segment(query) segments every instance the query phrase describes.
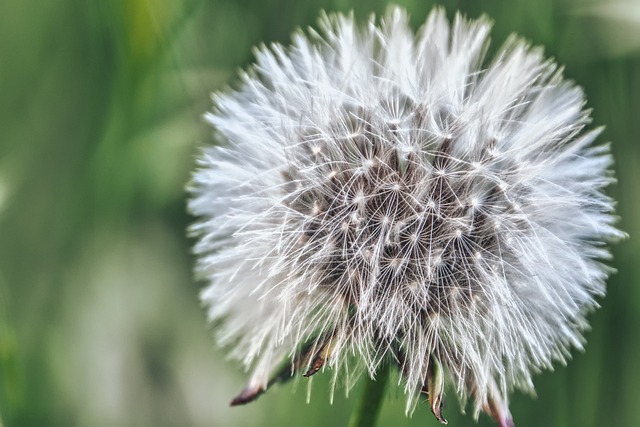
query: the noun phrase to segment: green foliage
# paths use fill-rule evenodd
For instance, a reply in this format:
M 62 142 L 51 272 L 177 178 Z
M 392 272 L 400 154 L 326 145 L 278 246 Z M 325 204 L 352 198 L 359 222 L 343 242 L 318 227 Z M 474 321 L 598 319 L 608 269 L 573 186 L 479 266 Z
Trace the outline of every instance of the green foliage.
M 251 47 L 261 42 L 287 42 L 293 29 L 313 25 L 320 9 L 353 11 L 361 19 L 386 8 L 386 1 L 314 0 L 307 2 L 288 0 L 123 0 L 86 2 L 63 0 L 54 2 L 6 1 L 0 4 L 0 319 L 0 426 L 218 425 L 223 426 L 345 425 L 356 400 L 338 392 L 330 407 L 327 375 L 315 377 L 311 403 L 306 405 L 307 378 L 275 388 L 249 407 L 228 408 L 228 399 L 241 389 L 244 375 L 216 350 L 197 296 L 199 285 L 191 278 L 190 244 L 183 232 L 192 219 L 185 213 L 184 190 L 198 145 L 211 141 L 210 131 L 200 118 L 209 107 L 209 93 L 236 83 L 235 70 L 252 62 Z M 604 138 L 613 141 L 619 184 L 610 190 L 619 201 L 620 227 L 632 236 L 640 234 L 640 173 L 638 168 L 640 124 L 640 8 L 632 2 L 571 0 L 444 0 L 449 15 L 459 8 L 472 17 L 485 13 L 495 21 L 493 49 L 513 31 L 525 36 L 566 66 L 566 74 L 585 88 L 596 125 L 607 125 Z M 616 273 L 600 311 L 593 313 L 586 354 L 576 353 L 570 365 L 540 375 L 536 380 L 538 400 L 515 393 L 511 407 L 517 426 L 561 426 L 640 425 L 640 363 L 640 266 L 638 241 L 632 238 L 614 247 Z M 393 372 L 379 425 L 406 426 L 435 425 L 426 402 L 411 418 L 404 418 L 404 397 Z M 418 27 L 433 3 L 421 0 L 402 0 Z M 460 415 L 455 401 L 446 402 L 444 412 L 451 425 L 474 425 L 469 415 Z M 479 425 L 492 425 L 489 419 L 481 416 Z

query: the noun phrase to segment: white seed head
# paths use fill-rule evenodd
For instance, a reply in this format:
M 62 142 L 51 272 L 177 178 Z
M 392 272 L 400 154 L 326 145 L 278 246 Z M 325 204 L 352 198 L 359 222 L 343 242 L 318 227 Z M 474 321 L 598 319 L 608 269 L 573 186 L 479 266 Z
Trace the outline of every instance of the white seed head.
M 475 414 L 484 409 L 502 425 L 509 424 L 508 394 L 513 388 L 532 390 L 531 374 L 567 358 L 571 347 L 582 348 L 586 314 L 597 305 L 594 298 L 604 294 L 608 270 L 601 262 L 610 256 L 605 244 L 623 235 L 614 227 L 613 202 L 602 191 L 612 181 L 610 149 L 593 143 L 600 130 L 584 130 L 590 119 L 582 90 L 563 78 L 556 64 L 521 39 L 510 37 L 491 62 L 484 59 L 490 27 L 488 19 L 468 20 L 458 15 L 450 25 L 441 9 L 435 9 L 417 34 L 411 32 L 405 12 L 395 7 L 378 23 L 373 17 L 367 27 L 356 26 L 352 16 L 322 15 L 319 33 L 296 34 L 290 47 L 274 45 L 256 50 L 256 66 L 243 75 L 240 89 L 214 96 L 215 110 L 207 115 L 222 145 L 204 148 L 192 180 L 189 208 L 200 220 L 190 229 L 197 238 L 198 271 L 208 283 L 201 296 L 212 320 L 219 321 L 218 340 L 253 372 L 248 386 L 235 403 L 249 401 L 268 387 L 285 359 L 293 371 L 306 370 L 309 376 L 326 364 L 351 387 L 360 369 L 349 365 L 353 354 L 371 376 L 385 360 L 399 363 L 411 412 L 421 390 L 429 392 L 432 408 L 439 418 L 440 368 L 463 402 L 468 395 L 475 401 Z

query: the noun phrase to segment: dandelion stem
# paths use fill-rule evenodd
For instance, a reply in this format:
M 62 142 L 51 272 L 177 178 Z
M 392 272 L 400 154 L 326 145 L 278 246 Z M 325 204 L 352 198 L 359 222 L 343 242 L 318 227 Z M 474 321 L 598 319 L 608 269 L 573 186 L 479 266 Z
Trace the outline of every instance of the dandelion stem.
M 348 427 L 374 427 L 381 408 L 382 401 L 389 375 L 389 363 L 383 363 L 380 367 L 376 374 L 376 379 L 372 379 L 367 376 L 366 377 L 361 396 L 356 408 L 352 414 Z

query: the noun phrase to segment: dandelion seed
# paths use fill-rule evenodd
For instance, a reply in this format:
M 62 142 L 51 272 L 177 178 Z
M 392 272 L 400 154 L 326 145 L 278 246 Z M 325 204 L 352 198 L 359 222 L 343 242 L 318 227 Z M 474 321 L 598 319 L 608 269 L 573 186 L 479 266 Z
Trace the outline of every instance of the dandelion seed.
M 212 320 L 219 321 L 218 340 L 252 372 L 247 388 L 231 403 L 240 405 L 256 398 L 271 385 L 295 375 L 311 376 L 328 368 L 349 390 L 362 370 L 372 377 L 383 363 L 397 362 L 407 396 L 407 412 L 413 411 L 421 393 L 426 393 L 434 415 L 444 423 L 441 407 L 446 382 L 463 402 L 473 398 L 475 418 L 484 410 L 502 426 L 512 425 L 507 398 L 512 389 L 532 390 L 532 374 L 566 359 L 570 347 L 582 348 L 585 317 L 605 291 L 607 243 L 624 235 L 614 227 L 613 202 L 602 190 L 612 181 L 609 147 L 593 143 L 601 130 L 585 130 L 590 121 L 582 90 L 564 78 L 555 63 L 517 37 L 510 37 L 492 61 L 484 61 L 490 27 L 488 19 L 468 20 L 459 15 L 449 24 L 442 9 L 435 9 L 417 34 L 411 32 L 404 11 L 394 7 L 378 24 L 373 17 L 367 27 L 357 27 L 352 16 L 322 15 L 319 32 L 297 33 L 290 48 L 274 45 L 256 50 L 257 65 L 243 75 L 240 89 L 215 96 L 215 110 L 206 116 L 224 146 L 204 148 L 191 184 L 190 210 L 201 219 L 191 229 L 197 238 L 198 271 L 209 284 L 201 295 Z M 353 355 L 363 363 L 352 367 Z

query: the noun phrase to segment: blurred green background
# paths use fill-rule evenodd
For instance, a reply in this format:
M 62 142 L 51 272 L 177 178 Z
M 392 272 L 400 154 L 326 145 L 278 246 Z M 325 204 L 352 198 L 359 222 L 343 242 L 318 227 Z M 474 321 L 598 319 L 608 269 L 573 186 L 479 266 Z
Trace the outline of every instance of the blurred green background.
M 245 375 L 217 349 L 197 298 L 200 285 L 192 280 L 190 246 L 184 230 L 193 219 L 185 211 L 185 190 L 198 145 L 211 142 L 211 131 L 200 116 L 210 107 L 210 93 L 236 81 L 236 70 L 252 62 L 251 46 L 263 41 L 287 42 L 294 28 L 314 25 L 320 9 L 347 11 L 353 8 L 360 19 L 387 9 L 384 1 L 313 0 L 175 0 L 35 1 L 1 0 L 0 5 L 0 377 L 0 426 L 312 426 L 345 425 L 356 399 L 338 391 L 333 405 L 329 405 L 327 375 L 314 377 L 311 404 L 306 403 L 306 380 L 279 386 L 248 407 L 228 408 L 229 399 L 242 388 Z M 586 354 L 575 352 L 571 364 L 536 376 L 537 398 L 515 393 L 511 407 L 517 426 L 640 426 L 640 305 L 638 229 L 640 225 L 640 148 L 640 1 L 531 0 L 459 1 L 441 1 L 451 16 L 457 8 L 474 18 L 484 12 L 494 19 L 493 50 L 513 31 L 546 48 L 566 69 L 566 75 L 585 87 L 595 124 L 608 126 L 601 140 L 612 140 L 619 184 L 609 190 L 619 201 L 622 228 L 633 237 L 614 247 L 616 274 L 609 282 L 609 294 L 592 318 Z M 437 426 L 425 403 L 410 419 L 404 416 L 404 396 L 393 382 L 380 419 L 380 426 Z M 433 5 L 428 0 L 397 1 L 408 9 L 417 29 Z M 457 401 L 450 395 L 444 411 L 452 426 L 474 425 L 471 416 L 460 415 Z M 493 425 L 484 415 L 478 425 Z

